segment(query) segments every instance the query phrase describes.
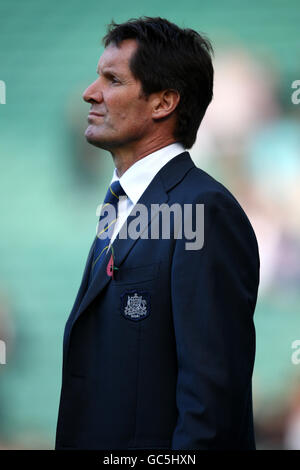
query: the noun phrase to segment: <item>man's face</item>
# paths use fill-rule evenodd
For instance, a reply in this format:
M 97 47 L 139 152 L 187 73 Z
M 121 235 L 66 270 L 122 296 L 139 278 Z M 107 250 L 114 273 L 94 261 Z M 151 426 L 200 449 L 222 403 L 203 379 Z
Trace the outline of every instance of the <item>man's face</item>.
M 140 140 L 148 134 L 152 125 L 151 107 L 149 101 L 142 95 L 142 84 L 132 76 L 129 66 L 130 59 L 138 47 L 136 41 L 131 39 L 122 41 L 119 47 L 111 44 L 105 49 L 99 61 L 97 71 L 99 77 L 84 92 L 83 99 L 92 105 L 88 118 L 89 125 L 86 130 L 85 135 L 87 139 L 91 144 L 108 150 L 127 147 Z

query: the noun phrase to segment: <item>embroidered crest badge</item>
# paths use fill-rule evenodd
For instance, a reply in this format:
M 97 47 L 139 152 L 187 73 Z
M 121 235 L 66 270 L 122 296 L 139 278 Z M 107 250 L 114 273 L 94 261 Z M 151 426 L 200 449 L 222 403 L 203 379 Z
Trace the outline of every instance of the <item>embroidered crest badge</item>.
M 146 318 L 150 313 L 150 294 L 146 292 L 138 291 L 129 291 L 124 293 L 121 297 L 121 312 L 124 317 L 132 320 L 137 321 Z

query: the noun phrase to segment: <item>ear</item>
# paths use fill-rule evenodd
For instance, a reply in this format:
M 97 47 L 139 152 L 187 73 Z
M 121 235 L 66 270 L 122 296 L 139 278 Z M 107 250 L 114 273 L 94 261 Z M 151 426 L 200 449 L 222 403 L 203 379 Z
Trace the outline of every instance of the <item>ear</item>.
M 172 113 L 176 108 L 180 100 L 180 95 L 178 91 L 172 89 L 167 89 L 153 94 L 152 111 L 152 119 L 161 119 L 166 117 Z

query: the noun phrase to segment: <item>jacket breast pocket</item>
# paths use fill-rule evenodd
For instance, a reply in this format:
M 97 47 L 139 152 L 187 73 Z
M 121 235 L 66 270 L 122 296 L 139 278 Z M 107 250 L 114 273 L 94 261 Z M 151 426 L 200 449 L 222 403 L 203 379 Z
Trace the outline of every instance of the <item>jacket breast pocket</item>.
M 154 263 L 150 265 L 139 266 L 133 267 L 121 267 L 117 270 L 114 278 L 112 282 L 116 285 L 128 285 L 137 284 L 153 280 L 157 278 L 159 273 L 159 263 Z

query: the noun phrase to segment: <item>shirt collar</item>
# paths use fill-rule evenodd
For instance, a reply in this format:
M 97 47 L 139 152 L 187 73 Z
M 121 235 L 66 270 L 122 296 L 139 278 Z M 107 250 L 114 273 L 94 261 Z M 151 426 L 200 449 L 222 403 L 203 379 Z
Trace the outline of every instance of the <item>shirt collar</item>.
M 119 179 L 116 168 L 115 167 L 111 183 L 115 181 L 119 181 L 126 194 L 131 201 L 136 204 L 154 177 L 166 163 L 176 156 L 185 151 L 185 148 L 179 143 L 173 143 L 154 152 L 144 157 L 133 164 Z

